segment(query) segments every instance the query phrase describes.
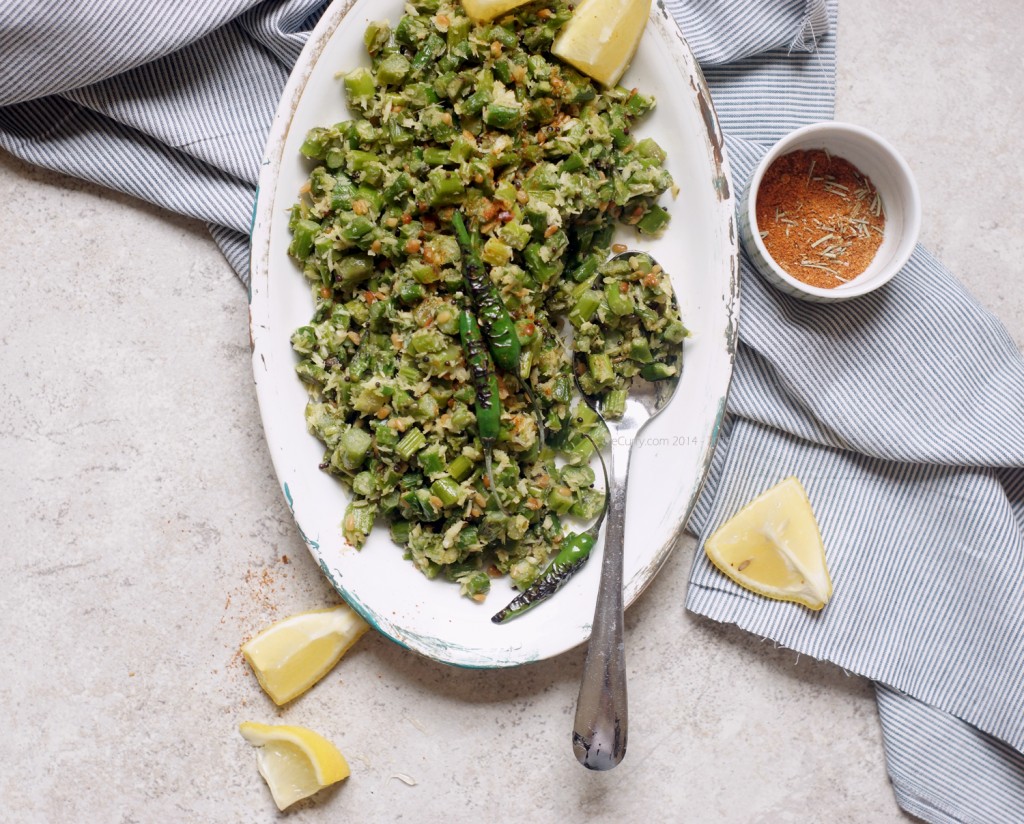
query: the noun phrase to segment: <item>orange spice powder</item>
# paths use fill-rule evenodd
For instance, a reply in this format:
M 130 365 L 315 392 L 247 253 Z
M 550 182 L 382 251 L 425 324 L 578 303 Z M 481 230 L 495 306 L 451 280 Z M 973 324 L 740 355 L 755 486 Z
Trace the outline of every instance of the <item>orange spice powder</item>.
M 797 150 L 777 158 L 764 173 L 756 198 L 757 228 L 769 253 L 778 265 L 795 278 L 815 287 L 833 288 L 850 281 L 868 268 L 884 237 L 885 214 L 882 200 L 871 181 L 848 161 L 822 150 Z

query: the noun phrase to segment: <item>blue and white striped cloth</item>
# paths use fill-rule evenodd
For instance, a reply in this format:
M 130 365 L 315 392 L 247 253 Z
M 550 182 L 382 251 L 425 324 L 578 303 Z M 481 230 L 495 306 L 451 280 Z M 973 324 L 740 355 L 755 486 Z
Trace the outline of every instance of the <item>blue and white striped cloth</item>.
M 686 606 L 874 680 L 891 780 L 901 807 L 931 822 L 1004 822 L 1024 820 L 1024 384 L 1024 361 L 1002 326 L 970 297 L 951 274 L 919 247 L 901 275 L 879 292 L 839 306 L 800 303 L 769 287 L 742 261 L 741 345 L 722 441 L 690 527 L 702 539 L 752 497 L 788 474 L 799 475 L 816 507 L 835 587 L 833 599 L 821 614 L 752 596 L 720 575 L 697 553 Z M 187 4 L 133 0 L 95 0 L 58 13 L 31 0 L 9 0 L 0 11 L 0 146 L 28 161 L 108 186 L 204 221 L 241 279 L 247 280 L 248 228 L 263 143 L 288 72 L 325 4 L 320 0 L 210 0 Z M 833 116 L 836 0 L 666 0 L 705 69 L 726 134 L 737 192 L 769 143 L 795 127 Z

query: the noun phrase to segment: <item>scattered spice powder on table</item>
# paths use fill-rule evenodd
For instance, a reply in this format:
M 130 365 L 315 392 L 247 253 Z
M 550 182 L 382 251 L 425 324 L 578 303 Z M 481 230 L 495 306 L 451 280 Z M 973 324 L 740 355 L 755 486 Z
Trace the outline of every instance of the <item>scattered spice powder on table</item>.
M 756 198 L 756 217 L 758 230 L 769 253 L 779 266 L 798 280 L 816 287 L 833 288 L 853 279 L 868 267 L 884 237 L 885 213 L 882 201 L 872 182 L 847 160 L 822 150 L 797 150 L 777 158 L 764 173 Z

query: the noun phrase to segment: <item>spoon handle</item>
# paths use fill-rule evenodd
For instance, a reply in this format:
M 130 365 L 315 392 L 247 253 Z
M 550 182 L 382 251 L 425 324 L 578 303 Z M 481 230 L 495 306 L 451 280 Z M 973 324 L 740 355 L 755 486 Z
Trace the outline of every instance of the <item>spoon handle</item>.
M 623 629 L 623 573 L 625 513 L 628 471 L 633 438 L 627 432 L 612 433 L 612 476 L 602 562 L 600 582 L 588 651 L 584 666 L 572 736 L 574 752 L 578 761 L 588 769 L 607 770 L 616 766 L 624 756 L 627 742 L 628 718 Z

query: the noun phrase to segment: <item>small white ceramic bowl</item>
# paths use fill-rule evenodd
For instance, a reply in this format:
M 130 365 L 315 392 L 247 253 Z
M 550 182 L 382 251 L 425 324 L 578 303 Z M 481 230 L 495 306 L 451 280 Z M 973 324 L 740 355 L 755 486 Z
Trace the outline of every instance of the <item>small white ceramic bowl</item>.
M 739 228 L 741 242 L 758 271 L 774 286 L 798 298 L 816 302 L 840 301 L 863 295 L 887 283 L 908 260 L 918 240 L 921 216 L 919 191 L 909 166 L 887 141 L 867 129 L 842 122 L 821 122 L 797 129 L 779 140 L 762 159 L 752 175 L 739 207 Z M 846 159 L 871 180 L 881 198 L 885 212 L 885 233 L 883 241 L 867 269 L 849 282 L 833 288 L 812 287 L 790 275 L 771 258 L 763 242 L 756 220 L 756 201 L 758 189 L 765 172 L 775 159 L 792 151 L 823 149 L 832 155 Z

